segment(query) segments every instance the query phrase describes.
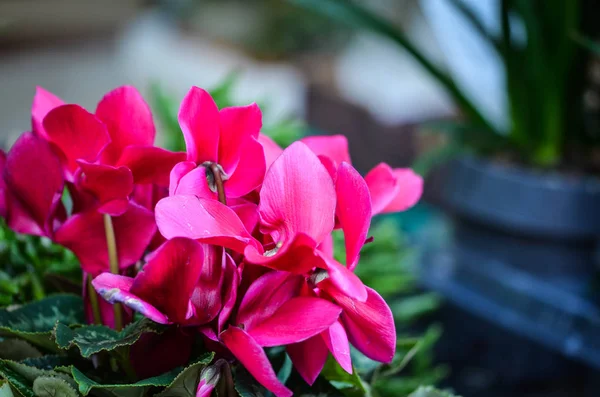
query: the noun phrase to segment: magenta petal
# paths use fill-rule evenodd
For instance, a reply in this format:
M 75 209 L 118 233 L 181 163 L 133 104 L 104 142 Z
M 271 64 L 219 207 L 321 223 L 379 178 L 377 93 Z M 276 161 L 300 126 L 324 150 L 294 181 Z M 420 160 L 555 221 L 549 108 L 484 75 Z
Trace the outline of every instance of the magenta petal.
M 221 309 L 223 284 L 225 277 L 227 262 L 227 255 L 222 247 L 204 245 L 204 261 L 200 274 L 193 291 L 191 298 L 191 303 L 195 310 L 195 314 L 194 321 L 200 324 L 206 324 L 215 318 Z
M 238 360 L 259 383 L 272 392 L 277 397 L 290 397 L 294 394 L 282 384 L 278 379 L 263 349 L 256 342 L 255 340 L 244 331 L 236 327 L 230 327 L 220 335 L 221 339 L 225 345 Z
M 218 158 L 219 134 L 219 112 L 216 104 L 208 92 L 198 87 L 192 87 L 183 100 L 179 111 L 178 118 L 180 126 L 183 132 L 187 150 L 187 160 L 202 163 L 206 161 L 217 162 Z
M 354 273 L 331 257 L 327 257 L 323 253 L 320 257 L 324 260 L 329 276 L 328 282 L 330 281 L 341 291 L 342 291 L 350 297 L 363 302 L 367 299 L 367 292 L 366 288 L 360 279 Z
M 286 272 L 278 271 L 270 271 L 256 279 L 250 286 L 244 295 L 239 307 L 235 323 L 244 325 L 245 329 L 250 329 L 271 316 L 285 303 L 299 293 L 303 281 L 302 277 L 295 276 Z
M 116 167 L 100 164 L 94 164 L 79 160 L 77 162 L 83 172 L 80 177 L 78 183 L 78 187 L 94 195 L 99 201 L 102 206 L 116 200 L 119 204 L 113 205 L 101 212 L 113 215 L 119 215 L 127 210 L 128 202 L 128 197 L 133 190 L 133 177 L 130 170 L 125 167 Z
M 261 145 L 254 138 L 250 137 L 244 143 L 243 150 L 240 154 L 240 158 L 236 168 L 224 185 L 227 197 L 240 197 L 244 196 L 260 186 L 263 181 L 265 174 L 265 163 L 263 149 Z
M 391 362 L 395 353 L 396 343 L 396 335 L 395 326 L 391 310 L 381 296 L 371 288 L 367 287 L 368 295 L 366 302 L 360 302 L 349 297 L 329 284 L 329 279 L 322 282 L 324 289 L 343 309 L 341 318 L 351 343 L 366 356 L 374 360 L 386 363 Z
M 64 104 L 62 100 L 48 91 L 38 86 L 33 100 L 31 113 L 32 119 L 32 124 L 33 132 L 43 139 L 48 140 L 46 132 L 43 126 L 43 120 L 48 113 L 48 112 L 57 107 Z
M 218 316 L 218 331 L 221 333 L 233 310 L 237 300 L 237 293 L 241 280 L 241 278 L 237 267 L 230 255 L 226 254 L 225 273 L 225 278 L 223 282 L 224 287 L 223 294 L 223 306 Z
M 334 135 L 330 136 L 311 136 L 303 138 L 301 141 L 309 147 L 316 155 L 330 158 L 336 166 L 342 163 L 342 162 L 351 163 L 351 161 L 348 146 L 348 142 L 346 137 L 342 135 Z
M 374 215 L 379 213 L 403 211 L 413 206 L 419 199 L 422 193 L 423 187 L 423 182 L 422 178 L 409 169 L 393 169 L 388 165 L 384 163 L 380 163 L 375 167 L 365 176 L 365 180 L 369 188 L 372 201 L 372 211 Z
M 125 166 L 131 170 L 136 184 L 147 184 L 151 183 L 165 187 L 169 187 L 169 175 L 174 166 L 185 159 L 185 153 L 179 152 L 172 152 L 158 147 L 150 146 L 128 146 L 124 148 L 122 155 L 117 162 L 117 166 Z
M 245 228 L 242 222 L 232 209 L 215 200 L 203 199 L 188 195 L 177 195 L 162 199 L 157 204 L 155 209 L 157 225 L 162 235 L 168 239 L 175 237 L 186 237 L 204 242 L 209 244 L 220 245 L 238 252 L 243 252 L 248 245 L 252 245 L 258 249 L 262 249 L 260 245 L 249 233 Z
M 222 108 L 219 113 L 220 129 L 218 159 L 219 164 L 223 167 L 226 173 L 233 172 L 237 166 L 243 153 L 247 151 L 246 142 L 251 138 L 257 138 L 262 126 L 262 115 L 258 106 L 254 103 L 247 106 Z
M 60 244 L 72 250 L 78 258 L 84 270 L 92 275 L 96 275 L 109 269 L 109 264 L 104 225 L 103 214 L 91 209 L 72 216 L 55 232 L 55 241 Z M 112 217 L 117 243 L 117 249 L 120 268 L 125 268 L 135 263 L 142 257 L 156 230 L 153 212 L 131 202 L 128 209 L 123 215 Z
M 149 107 L 135 87 L 129 86 L 123 86 L 117 88 L 105 95 L 99 103 L 96 110 L 96 115 L 106 126 L 111 139 L 111 143 L 102 154 L 103 161 L 110 164 L 115 164 L 125 147 L 132 145 L 153 146 L 155 135 L 155 128 L 151 112 Z
M 169 184 L 169 196 L 175 195 L 179 185 L 181 178 L 196 168 L 197 166 L 195 162 L 188 161 L 184 161 L 176 164 L 170 172 L 169 179 L 170 177 Z
M 202 198 L 212 199 L 217 200 L 217 195 L 215 192 L 211 191 L 208 185 L 206 173 L 207 173 L 207 168 L 203 166 L 198 166 L 181 177 L 174 192 L 174 195 L 193 195 Z M 186 166 L 181 166 L 180 164 L 188 164 L 187 162 L 185 163 L 179 163 L 177 171 L 173 170 L 172 175 L 176 172 L 185 171 Z
M 73 175 L 78 167 L 76 160 L 80 159 L 85 161 L 92 162 L 96 160 L 100 152 L 110 141 L 109 135 L 103 123 L 93 115 L 78 105 L 63 105 L 54 109 L 48 113 L 43 122 L 44 127 L 50 141 L 58 147 L 64 156 L 64 164 L 67 172 L 66 176 L 69 181 L 73 181 Z
M 0 216 L 6 219 L 7 213 L 7 190 L 6 183 L 4 180 L 4 171 L 6 163 L 6 155 L 4 151 L 0 149 Z
M 277 346 L 300 342 L 305 340 L 322 332 L 331 326 L 338 319 L 342 309 L 334 304 L 324 299 L 309 297 L 297 297 L 289 300 L 285 303 L 272 315 L 253 327 L 248 327 L 248 332 L 257 343 L 262 346 Z
M 8 225 L 15 230 L 22 233 L 50 236 L 53 231 L 52 218 L 59 206 L 64 184 L 60 163 L 47 142 L 32 133 L 24 133 L 15 143 L 7 155 L 3 175 L 6 188 L 5 196 L 8 213 Z
M 333 356 L 343 369 L 351 375 L 353 372 L 348 337 L 344 328 L 339 320 L 334 323 L 334 324 L 321 334 L 321 336 L 327 347 Z
M 249 202 L 245 202 L 238 204 L 231 204 L 230 207 L 238 216 L 243 223 L 246 229 L 251 233 L 253 232 L 257 225 L 259 220 L 257 205 L 253 203 Z
M 133 278 L 107 273 L 102 273 L 91 282 L 98 294 L 111 304 L 119 302 L 158 323 L 165 324 L 169 323 L 168 318 L 156 308 L 136 295 L 130 292 L 133 282 Z
M 166 242 L 149 256 L 148 262 L 136 276 L 130 291 L 154 306 L 167 316 L 172 323 L 185 324 L 190 317 L 189 308 L 191 296 L 199 280 L 203 268 L 204 252 L 201 244 L 193 240 L 182 238 L 175 238 Z
M 331 234 L 327 236 L 317 248 L 320 252 L 322 252 L 324 256 L 331 257 L 335 256 L 334 255 L 334 246 L 333 235 Z
M 344 234 L 346 253 L 346 262 L 348 269 L 352 270 L 355 268 L 359 258 L 359 253 L 367 237 L 371 219 L 371 200 L 369 190 L 363 178 L 352 166 L 344 162 L 339 165 L 337 174 L 336 185 L 337 201 L 336 214 Z
M 316 336 L 310 338 L 305 341 L 293 344 L 287 346 L 286 350 L 295 368 L 302 377 L 309 385 L 313 385 L 325 365 L 329 352 L 323 340 L 320 336 Z
M 265 230 L 277 231 L 284 235 L 284 239 L 292 237 L 299 233 L 304 233 L 312 238 L 318 244 L 332 231 L 334 224 L 334 218 L 336 199 L 336 195 L 332 179 L 325 168 L 315 154 L 303 143 L 297 142 L 287 148 L 283 153 L 272 165 L 266 174 L 260 194 L 259 212 L 262 224 Z
M 263 147 L 265 158 L 266 165 L 266 169 L 268 169 L 276 159 L 280 156 L 283 151 L 283 149 L 269 137 L 261 133 L 258 137 L 258 141 Z

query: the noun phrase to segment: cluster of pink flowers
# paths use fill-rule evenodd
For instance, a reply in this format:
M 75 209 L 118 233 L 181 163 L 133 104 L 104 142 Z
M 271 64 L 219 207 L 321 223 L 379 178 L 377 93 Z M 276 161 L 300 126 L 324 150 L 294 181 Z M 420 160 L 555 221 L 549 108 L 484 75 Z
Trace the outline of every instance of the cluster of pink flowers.
M 94 114 L 76 105 L 66 104 L 45 90 L 37 89 L 32 110 L 32 131 L 23 134 L 1 162 L 2 169 L 0 210 L 11 228 L 19 232 L 45 236 L 75 252 L 85 274 L 93 278 L 93 287 L 107 302 L 123 304 L 126 322 L 134 310 L 159 323 L 175 324 L 194 331 L 227 357 L 237 359 L 260 383 L 279 397 L 293 394 L 277 378 L 263 348 L 284 345 L 297 371 L 310 385 L 316 380 L 330 352 L 345 371 L 352 372 L 349 344 L 376 361 L 390 362 L 395 354 L 396 336 L 392 315 L 385 301 L 354 274 L 363 244 L 367 243 L 371 217 L 379 213 L 402 211 L 417 203 L 422 191 L 422 179 L 408 169 L 393 169 L 382 162 L 363 178 L 351 165 L 347 141 L 343 136 L 306 137 L 283 150 L 261 132 L 261 110 L 255 105 L 218 109 L 208 92 L 194 86 L 183 100 L 178 116 L 188 153 L 174 153 L 154 146 L 155 128 L 149 108 L 134 87 L 121 87 L 104 96 Z M 106 236 L 107 218 L 114 230 L 119 273 L 109 272 L 111 258 Z M 332 231 L 343 230 L 346 252 L 346 264 L 334 260 Z M 102 302 L 102 322 L 114 326 L 112 305 Z M 66 208 L 62 199 L 65 189 L 71 198 L 73 208 Z M 212 387 L 203 384 L 201 395 L 210 395 Z

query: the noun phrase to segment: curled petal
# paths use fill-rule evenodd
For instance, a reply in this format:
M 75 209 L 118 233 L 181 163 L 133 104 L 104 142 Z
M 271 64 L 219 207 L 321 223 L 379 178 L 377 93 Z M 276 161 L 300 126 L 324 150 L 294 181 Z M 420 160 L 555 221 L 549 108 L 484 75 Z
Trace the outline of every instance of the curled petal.
M 218 195 L 209 188 L 207 180 L 207 168 L 203 166 L 198 166 L 181 177 L 174 192 L 174 195 L 193 195 L 202 198 L 206 198 L 216 200 Z M 180 164 L 188 164 L 187 162 L 178 164 L 178 170 L 174 169 L 171 175 L 174 176 L 174 173 L 183 172 L 188 167 Z
M 117 163 L 117 166 L 124 166 L 130 169 L 133 175 L 135 184 L 148 184 L 152 183 L 165 187 L 169 186 L 169 175 L 174 166 L 185 159 L 185 153 L 179 152 L 172 152 L 158 147 L 132 145 L 124 148 L 123 152 Z
M 302 377 L 309 385 L 313 385 L 315 381 L 321 372 L 326 362 L 329 352 L 321 336 L 316 336 L 310 338 L 305 341 L 293 344 L 287 346 L 286 350 L 295 368 Z
M 338 289 L 350 297 L 359 301 L 364 302 L 367 298 L 367 292 L 366 288 L 360 279 L 354 273 L 331 257 L 320 254 L 321 257 L 325 263 L 329 278 L 327 281 L 331 281 Z
M 326 266 L 315 248 L 316 244 L 312 238 L 302 233 L 296 235 L 292 241 L 287 241 L 279 247 L 277 245 L 271 250 L 266 251 L 263 253 L 252 246 L 247 246 L 244 252 L 246 261 L 250 263 L 260 265 L 274 269 L 286 271 L 297 274 L 304 274 L 316 267 L 322 268 L 326 268 Z
M 191 302 L 195 310 L 195 321 L 201 324 L 207 323 L 214 319 L 222 308 L 222 296 L 223 284 L 225 277 L 227 262 L 227 255 L 222 247 L 204 245 L 204 263 L 198 280 L 191 296 Z
M 244 196 L 260 186 L 263 181 L 265 174 L 265 164 L 263 148 L 254 138 L 250 137 L 245 142 L 236 168 L 224 185 L 227 197 L 240 197 Z
M 203 268 L 204 252 L 201 244 L 193 240 L 182 238 L 174 238 L 165 243 L 148 257 L 148 262 L 136 276 L 130 291 L 158 309 L 168 317 L 170 321 L 180 324 L 186 323 L 194 313 L 190 313 L 190 298 L 198 283 Z
M 218 316 L 218 332 L 222 331 L 232 312 L 236 303 L 238 290 L 241 281 L 240 274 L 236 265 L 232 258 L 226 253 L 225 272 L 225 277 L 223 284 L 225 287 L 223 291 L 223 306 Z
M 220 131 L 219 141 L 218 162 L 224 169 L 226 173 L 233 173 L 240 161 L 240 158 L 247 149 L 246 143 L 251 138 L 253 140 L 258 137 L 262 124 L 262 114 L 256 103 L 247 106 L 231 107 L 221 109 L 219 113 Z
M 346 137 L 342 135 L 334 135 L 330 136 L 311 136 L 303 138 L 301 141 L 305 144 L 317 155 L 327 157 L 332 160 L 335 165 L 337 166 L 343 162 L 349 163 L 350 165 L 351 161 L 348 146 L 348 142 Z
M 216 104 L 208 92 L 198 87 L 192 87 L 183 100 L 179 111 L 178 118 L 180 126 L 183 132 L 187 150 L 187 160 L 198 163 L 202 163 L 206 161 L 217 162 L 218 158 L 219 136 L 219 112 Z
M 346 250 L 346 261 L 347 265 L 350 270 L 354 269 L 359 259 L 359 253 L 366 240 L 371 220 L 371 199 L 368 187 L 361 175 L 348 163 L 341 163 L 338 169 L 336 184 L 337 202 L 336 211 L 336 215 L 343 230 Z
M 103 215 L 93 208 L 72 216 L 55 232 L 55 242 L 72 250 L 78 258 L 84 271 L 96 275 L 109 269 L 108 253 Z M 117 244 L 117 250 L 120 268 L 124 269 L 134 264 L 142 257 L 156 230 L 156 225 L 152 211 L 130 202 L 127 211 L 123 214 L 112 218 Z
M 170 172 L 169 178 L 169 196 L 172 196 L 176 194 L 180 181 L 184 176 L 196 168 L 196 163 L 189 161 L 185 161 L 176 164 Z
M 262 250 L 261 246 L 249 233 L 245 228 L 242 222 L 232 209 L 215 200 L 203 199 L 188 195 L 176 195 L 160 200 L 155 209 L 157 225 L 162 235 L 168 239 L 176 237 L 185 237 L 198 240 L 209 244 L 220 245 L 238 252 L 243 252 L 246 247 L 250 245 L 258 249 Z
M 131 287 L 133 283 L 133 278 L 107 273 L 102 273 L 93 280 L 92 284 L 100 296 L 108 302 L 112 304 L 116 303 L 120 303 L 140 313 L 146 317 L 158 323 L 165 324 L 169 323 L 169 319 L 159 310 L 148 302 L 146 302 L 136 295 L 130 292 Z
M 366 302 L 360 302 L 349 297 L 331 284 L 329 280 L 324 280 L 318 286 L 334 299 L 336 303 L 344 309 L 341 318 L 351 344 L 366 356 L 377 361 L 388 363 L 392 361 L 396 346 L 396 334 L 394 321 L 390 308 L 379 294 L 367 286 L 368 296 Z
M 283 153 L 272 165 L 266 174 L 260 194 L 259 212 L 264 231 L 277 231 L 282 235 L 282 240 L 293 238 L 296 234 L 303 233 L 309 236 L 318 244 L 333 230 L 336 196 L 332 180 L 327 171 L 315 154 L 302 143 L 296 142 L 286 149 Z
M 240 324 L 244 324 L 245 329 L 250 329 L 274 314 L 283 305 L 299 293 L 303 280 L 302 278 L 282 271 L 271 271 L 261 276 L 252 283 L 245 294 L 241 302 L 236 319 L 236 323 Z
M 393 169 L 385 163 L 381 163 L 375 167 L 364 177 L 369 189 L 372 201 L 372 209 L 373 215 L 380 213 L 405 211 L 417 203 L 422 193 L 423 187 L 423 178 L 411 170 L 399 168 Z
M 73 176 L 78 167 L 76 160 L 82 160 L 90 162 L 94 162 L 100 153 L 110 141 L 108 133 L 104 124 L 96 117 L 78 105 L 62 105 L 50 111 L 44 119 L 43 125 L 48 137 L 49 141 L 56 145 L 64 157 L 63 159 L 66 172 L 66 179 L 73 182 Z
M 53 109 L 64 104 L 62 100 L 48 91 L 38 86 L 33 100 L 31 113 L 32 119 L 32 124 L 33 132 L 43 139 L 48 140 L 48 137 L 43 126 L 43 120 L 48 113 Z
M 153 121 L 151 112 L 149 107 L 135 87 L 129 86 L 123 86 L 117 88 L 105 95 L 99 103 L 96 110 L 96 115 L 106 126 L 111 139 L 111 143 L 102 154 L 103 162 L 110 164 L 115 164 L 126 147 L 132 145 L 153 146 L 155 135 L 155 127 Z
M 101 206 L 98 211 L 112 215 L 120 215 L 126 211 L 128 206 L 128 196 L 133 192 L 133 177 L 130 170 L 125 167 L 115 167 L 107 165 L 90 163 L 80 160 L 76 161 L 81 168 L 82 173 L 78 181 L 78 187 L 94 195 L 98 200 Z
M 293 395 L 292 391 L 286 388 L 278 379 L 262 347 L 256 343 L 256 341 L 243 330 L 236 327 L 230 327 L 220 335 L 222 341 L 229 350 L 257 381 L 270 391 L 277 397 L 290 397 Z
M 320 334 L 327 347 L 333 356 L 343 369 L 350 374 L 352 374 L 353 370 L 351 359 L 348 337 L 342 323 L 338 320 L 330 327 L 325 331 Z
M 235 212 L 243 223 L 246 229 L 247 230 L 252 233 L 258 224 L 259 218 L 258 214 L 257 205 L 253 203 L 249 202 L 242 202 L 238 204 L 231 204 L 230 206 Z
M 5 196 L 8 215 L 7 223 L 12 229 L 22 233 L 51 236 L 53 231 L 53 218 L 59 206 L 64 184 L 61 167 L 58 159 L 47 142 L 32 133 L 24 133 L 15 143 L 7 155 L 3 175 L 6 186 Z
M 309 297 L 295 297 L 284 303 L 273 315 L 266 318 L 260 323 L 251 328 L 247 328 L 249 334 L 260 346 L 275 346 L 291 344 L 303 341 L 324 331 L 337 321 L 342 309 L 334 304 L 324 299 Z

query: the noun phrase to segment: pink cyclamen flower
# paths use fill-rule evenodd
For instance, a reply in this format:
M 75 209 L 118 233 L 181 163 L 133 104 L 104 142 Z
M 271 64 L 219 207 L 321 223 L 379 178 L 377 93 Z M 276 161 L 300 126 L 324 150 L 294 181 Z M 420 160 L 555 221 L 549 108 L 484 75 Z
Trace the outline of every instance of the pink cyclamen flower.
M 207 168 L 214 164 L 222 174 L 222 178 L 227 181 L 225 185 L 226 196 L 235 198 L 244 196 L 260 185 L 265 174 L 265 164 L 263 148 L 257 140 L 262 123 L 262 114 L 256 104 L 239 107 L 230 107 L 219 110 L 209 93 L 199 87 L 193 87 L 184 98 L 179 113 L 179 123 L 184 135 L 187 151 L 187 161 L 178 164 L 171 173 L 170 194 L 188 194 L 202 197 L 215 198 L 216 190 L 207 183 Z
M 262 347 L 285 345 L 304 341 L 328 329 L 339 317 L 341 308 L 327 300 L 316 297 L 297 296 L 303 281 L 302 277 L 287 272 L 271 271 L 260 277 L 252 283 L 241 302 L 233 325 L 219 335 L 220 339 L 231 352 L 258 381 L 278 397 L 292 396 L 292 392 L 280 383 Z M 298 326 L 300 321 L 303 326 Z
M 185 325 L 199 325 L 206 324 L 216 318 L 224 302 L 230 302 L 229 297 L 222 295 L 224 279 L 232 280 L 231 276 L 226 277 L 226 273 L 237 271 L 231 258 L 220 249 L 205 246 L 193 240 L 182 238 L 175 238 L 166 242 L 154 252 L 148 256 L 146 266 L 133 278 L 108 273 L 104 273 L 94 279 L 92 283 L 94 287 L 102 297 L 111 303 L 119 302 L 156 322 L 164 324 L 173 323 Z

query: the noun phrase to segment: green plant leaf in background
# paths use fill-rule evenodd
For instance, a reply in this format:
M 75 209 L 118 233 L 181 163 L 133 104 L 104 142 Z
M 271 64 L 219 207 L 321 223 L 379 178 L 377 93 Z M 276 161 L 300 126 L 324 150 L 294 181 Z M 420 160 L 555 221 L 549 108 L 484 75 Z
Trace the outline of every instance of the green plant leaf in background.
M 59 322 L 69 325 L 85 324 L 85 319 L 83 309 L 83 303 L 81 297 L 70 295 L 56 295 L 18 307 L 13 310 L 4 309 L 0 310 L 0 333 L 5 336 L 12 336 L 25 340 L 34 345 L 51 350 L 56 350 L 56 345 L 50 338 L 51 334 L 56 323 Z
M 409 397 L 460 397 L 451 393 L 438 390 L 432 387 L 421 387 L 412 393 Z
M 157 397 L 196 397 L 196 390 L 200 376 L 200 374 L 205 367 L 211 363 L 214 357 L 214 353 L 207 353 L 201 357 L 194 363 L 186 368 L 178 374 L 176 378 L 171 382 L 167 386 L 161 393 L 157 394 Z
M 330 355 L 320 375 L 329 381 L 331 385 L 337 389 L 343 394 L 348 397 L 370 397 L 371 393 L 370 386 L 364 381 L 360 377 L 357 370 L 353 368 L 353 373 L 349 374 L 340 366 L 334 358 Z
M 57 377 L 43 376 L 35 379 L 33 383 L 32 390 L 37 397 L 78 397 L 79 395 L 75 389 L 66 381 Z
M 104 351 L 111 351 L 121 347 L 133 345 L 139 338 L 142 334 L 150 332 L 157 333 L 161 333 L 166 327 L 144 318 L 126 326 L 122 331 L 117 331 L 108 327 L 99 325 L 91 325 L 79 327 L 73 329 L 68 326 L 57 322 L 54 332 L 57 345 L 62 349 L 68 349 L 75 345 L 80 351 L 82 356 L 87 358 L 94 354 Z
M 45 370 L 8 360 L 0 360 L 0 375 L 16 390 L 25 397 L 32 397 L 36 395 L 33 389 L 34 387 L 34 382 L 41 377 L 51 377 L 62 380 L 66 384 L 71 387 L 76 387 L 76 384 L 72 378 L 66 374 L 52 370 Z M 63 388 L 64 384 L 61 382 L 57 387 Z

